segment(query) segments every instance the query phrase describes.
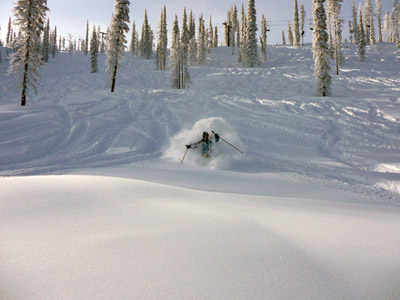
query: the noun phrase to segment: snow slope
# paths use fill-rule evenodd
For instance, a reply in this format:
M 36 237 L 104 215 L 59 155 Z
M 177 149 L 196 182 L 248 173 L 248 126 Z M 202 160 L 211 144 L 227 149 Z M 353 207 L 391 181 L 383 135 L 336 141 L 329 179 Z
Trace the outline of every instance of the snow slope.
M 366 299 L 400 299 L 400 235 L 400 134 L 400 77 L 400 50 L 389 44 L 369 47 L 367 63 L 358 63 L 355 46 L 350 45 L 343 51 L 347 59 L 338 76 L 333 75 L 333 97 L 321 98 L 314 96 L 313 64 L 310 46 L 297 48 L 269 46 L 268 61 L 257 68 L 244 68 L 236 63 L 237 57 L 225 48 L 212 49 L 205 66 L 191 66 L 192 86 L 185 90 L 171 90 L 169 73 L 154 70 L 153 62 L 127 56 L 117 80 L 116 93 L 110 94 L 104 69 L 105 56 L 100 57 L 100 74 L 89 74 L 89 56 L 61 54 L 41 71 L 42 78 L 38 96 L 33 97 L 24 108 L 18 106 L 18 91 L 12 88 L 15 78 L 5 76 L 6 64 L 0 64 L 0 221 L 0 298 L 11 299 Z M 216 144 L 212 161 L 204 161 L 194 149 L 189 151 L 183 164 L 179 163 L 185 152 L 184 144 L 198 140 L 203 130 L 214 130 L 243 151 L 243 156 L 224 142 Z

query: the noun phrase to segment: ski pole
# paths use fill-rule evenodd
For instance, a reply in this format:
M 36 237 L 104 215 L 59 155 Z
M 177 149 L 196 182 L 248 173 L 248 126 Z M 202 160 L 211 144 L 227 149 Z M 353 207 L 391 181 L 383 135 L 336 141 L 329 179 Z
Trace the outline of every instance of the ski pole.
M 184 160 L 187 153 L 189 149 L 190 148 L 187 148 L 183 157 L 181 160 L 181 163 L 183 163 L 183 159 Z
M 234 146 L 230 143 L 220 136 L 219 137 L 220 139 L 225 142 L 232 147 L 238 151 L 243 154 L 243 152 L 241 150 Z M 217 134 L 213 131 L 212 132 L 213 134 Z

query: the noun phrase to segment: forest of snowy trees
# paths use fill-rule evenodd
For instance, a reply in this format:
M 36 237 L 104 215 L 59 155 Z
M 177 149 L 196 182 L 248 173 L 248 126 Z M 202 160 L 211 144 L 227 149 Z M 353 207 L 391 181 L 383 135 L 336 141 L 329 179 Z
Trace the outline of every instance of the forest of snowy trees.
M 172 88 L 183 89 L 189 87 L 191 82 L 190 66 L 207 64 L 207 54 L 214 48 L 223 45 L 232 49 L 232 53 L 237 55 L 238 64 L 252 68 L 268 62 L 268 34 L 270 27 L 268 20 L 263 13 L 258 18 L 255 0 L 248 0 L 247 7 L 243 2 L 239 13 L 236 3 L 228 9 L 226 18 L 221 27 L 213 25 L 213 18 L 203 16 L 201 12 L 196 16 L 194 12 L 182 7 L 182 19 L 176 14 L 174 20 L 167 20 L 167 6 L 161 8 L 160 20 L 155 32 L 148 20 L 147 9 L 144 13 L 144 21 L 139 35 L 134 19 L 130 25 L 129 10 L 130 2 L 126 0 L 116 0 L 109 28 L 101 28 L 87 21 L 84 31 L 84 38 L 77 39 L 71 35 L 61 37 L 57 32 L 57 27 L 45 16 L 48 9 L 46 0 L 18 0 L 15 5 L 13 18 L 9 18 L 5 40 L 0 42 L 0 63 L 9 62 L 9 74 L 15 73 L 20 83 L 21 93 L 21 105 L 25 105 L 27 96 L 32 89 L 35 93 L 38 82 L 37 72 L 39 68 L 62 51 L 71 55 L 79 53 L 90 56 L 90 73 L 98 72 L 97 58 L 99 53 L 107 53 L 107 68 L 111 79 L 111 92 L 115 89 L 118 68 L 123 66 L 122 60 L 125 54 L 153 60 L 155 69 L 162 71 L 169 69 Z M 315 65 L 316 95 L 320 96 L 331 95 L 330 86 L 333 69 L 338 75 L 345 58 L 342 53 L 343 43 L 348 42 L 357 44 L 359 60 L 364 63 L 368 58 L 366 46 L 372 46 L 376 43 L 393 43 L 400 47 L 400 5 L 398 0 L 393 0 L 392 10 L 383 12 L 380 0 L 366 0 L 357 7 L 352 0 L 352 15 L 346 24 L 341 15 L 342 0 L 313 0 L 313 15 L 309 17 L 309 28 L 312 32 L 312 48 Z M 288 22 L 287 31 L 282 30 L 282 46 L 303 47 L 307 28 L 305 6 L 293 0 L 293 17 Z M 343 39 L 345 25 L 348 30 L 348 39 Z M 127 35 L 130 29 L 130 41 L 128 46 Z M 169 21 L 172 26 L 168 29 Z

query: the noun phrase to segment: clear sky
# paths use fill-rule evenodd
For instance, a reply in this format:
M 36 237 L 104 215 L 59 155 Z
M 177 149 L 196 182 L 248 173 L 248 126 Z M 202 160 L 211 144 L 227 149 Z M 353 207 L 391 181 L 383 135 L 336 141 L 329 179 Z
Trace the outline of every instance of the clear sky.
M 160 13 L 164 3 L 167 9 L 168 25 L 170 30 L 174 17 L 176 13 L 181 23 L 183 11 L 183 7 L 186 7 L 188 13 L 192 10 L 197 19 L 201 12 L 206 20 L 206 26 L 208 27 L 210 14 L 212 16 L 213 22 L 213 26 L 218 26 L 220 41 L 223 35 L 223 22 L 226 18 L 226 14 L 229 8 L 235 3 L 238 7 L 239 16 L 242 2 L 229 0 L 202 0 L 188 1 L 166 0 L 162 1 L 156 0 L 149 0 L 145 1 L 131 1 L 130 9 L 131 22 L 135 20 L 136 26 L 136 30 L 140 33 L 141 27 L 143 22 L 144 10 L 147 9 L 148 16 L 150 24 L 155 33 L 157 30 Z M 57 25 L 58 33 L 65 36 L 69 33 L 78 38 L 85 36 L 86 21 L 88 20 L 92 29 L 92 25 L 99 25 L 104 29 L 109 25 L 114 4 L 114 0 L 48 0 L 48 5 L 50 9 L 49 15 L 51 26 Z M 280 43 L 282 29 L 287 30 L 287 22 L 293 18 L 293 12 L 294 0 L 256 0 L 257 20 L 260 24 L 261 16 L 263 13 L 270 25 L 270 30 L 268 38 L 268 44 Z M 7 28 L 8 18 L 13 16 L 12 9 L 16 1 L 10 0 L 1 0 L 0 11 L 1 38 L 4 40 Z M 307 14 L 307 28 L 305 38 L 306 43 L 311 41 L 311 32 L 308 25 L 312 10 L 312 0 L 298 0 L 298 5 L 304 4 Z M 351 14 L 351 0 L 344 0 L 341 16 L 345 18 L 344 37 L 348 36 L 347 23 Z M 387 10 L 391 11 L 392 0 L 381 0 L 383 11 Z M 243 2 L 247 11 L 247 0 Z M 356 0 L 357 7 L 361 0 Z M 375 5 L 375 0 L 370 1 Z

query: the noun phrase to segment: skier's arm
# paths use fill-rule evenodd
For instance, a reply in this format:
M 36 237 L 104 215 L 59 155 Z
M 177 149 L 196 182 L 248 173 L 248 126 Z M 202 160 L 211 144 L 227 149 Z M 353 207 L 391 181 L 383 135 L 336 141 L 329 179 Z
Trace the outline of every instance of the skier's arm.
M 201 144 L 202 140 L 199 141 L 195 143 L 191 144 L 184 145 L 187 146 L 185 147 L 189 149 L 192 148 L 198 148 L 198 145 Z
M 215 142 L 219 142 L 220 137 L 219 136 L 217 133 L 213 132 L 214 134 Z

